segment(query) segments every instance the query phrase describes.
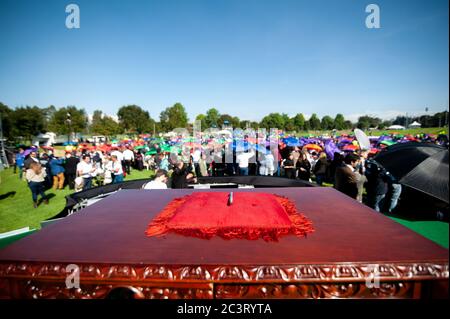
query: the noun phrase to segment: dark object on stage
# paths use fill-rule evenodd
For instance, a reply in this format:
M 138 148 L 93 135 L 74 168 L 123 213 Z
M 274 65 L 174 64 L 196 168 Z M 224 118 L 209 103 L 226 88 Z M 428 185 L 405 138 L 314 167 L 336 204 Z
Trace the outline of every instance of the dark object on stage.
M 263 191 L 289 198 L 314 224 L 315 232 L 304 239 L 291 235 L 282 237 L 278 242 L 266 242 L 262 240 L 224 240 L 219 237 L 206 240 L 168 233 L 165 237 L 147 237 L 144 233 L 149 221 L 175 198 L 195 193 L 197 190 L 122 190 L 74 214 L 0 250 L 0 298 L 99 298 L 124 296 L 119 287 L 128 287 L 132 293 L 125 293 L 125 297 L 131 296 L 150 298 L 423 298 L 448 297 L 448 250 L 331 188 L 306 187 L 264 189 Z M 66 289 L 67 268 L 68 264 L 77 264 L 80 270 L 80 289 Z M 234 195 L 241 192 L 256 192 L 251 189 L 233 189 Z M 380 282 L 372 280 L 375 272 Z
M 282 177 L 270 176 L 227 176 L 223 177 L 198 177 L 198 184 L 231 183 L 246 185 L 251 185 L 257 188 L 287 187 L 316 187 L 317 185 L 306 181 L 300 180 L 295 180 Z
M 138 179 L 140 180 L 125 181 L 121 183 L 111 184 L 93 188 L 83 191 L 70 194 L 66 196 L 66 206 L 60 213 L 48 219 L 50 220 L 65 217 L 71 213 L 85 207 L 85 201 L 87 200 L 109 195 L 121 189 L 141 189 L 144 184 L 148 183 L 152 179 Z M 201 184 L 219 184 L 218 188 L 225 188 L 222 184 L 229 184 L 233 183 L 237 185 L 250 185 L 256 188 L 279 187 L 316 187 L 317 185 L 304 181 L 298 180 L 294 180 L 280 177 L 262 176 L 231 176 L 227 177 L 202 177 L 198 178 L 198 183 Z M 211 188 L 217 188 L 212 185 Z M 227 185 L 227 188 L 233 186 Z
M 430 143 L 418 143 L 412 142 L 410 143 L 404 143 L 396 144 L 387 148 L 378 154 L 374 159 L 378 163 L 382 165 L 401 184 L 410 187 L 449 204 L 449 166 L 448 151 L 446 148 Z

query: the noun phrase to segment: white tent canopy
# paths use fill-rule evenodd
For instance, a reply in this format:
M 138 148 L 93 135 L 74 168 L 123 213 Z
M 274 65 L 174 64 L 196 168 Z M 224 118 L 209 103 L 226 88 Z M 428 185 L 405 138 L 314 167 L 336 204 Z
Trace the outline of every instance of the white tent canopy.
M 415 121 L 408 126 L 411 128 L 417 128 L 421 127 L 421 124 L 419 122 Z
M 404 126 L 398 125 L 392 125 L 387 128 L 389 130 L 404 130 L 405 128 Z

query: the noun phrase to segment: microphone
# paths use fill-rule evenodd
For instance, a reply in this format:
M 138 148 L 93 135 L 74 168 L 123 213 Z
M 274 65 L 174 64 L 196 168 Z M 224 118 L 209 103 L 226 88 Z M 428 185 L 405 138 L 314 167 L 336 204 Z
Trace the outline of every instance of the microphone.
M 227 205 L 230 206 L 233 204 L 233 192 L 230 192 L 228 199 L 228 201 Z

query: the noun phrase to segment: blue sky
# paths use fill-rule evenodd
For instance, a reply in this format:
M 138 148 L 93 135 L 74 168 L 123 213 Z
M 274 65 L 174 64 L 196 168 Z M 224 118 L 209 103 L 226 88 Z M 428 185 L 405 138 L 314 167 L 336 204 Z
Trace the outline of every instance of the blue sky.
M 108 1 L 104 0 L 50 1 L 0 0 L 0 101 L 12 107 L 24 105 L 57 106 L 74 105 L 85 108 L 89 114 L 98 108 L 109 114 L 115 114 L 121 105 L 137 104 L 148 110 L 153 118 L 158 118 L 160 111 L 176 102 L 183 103 L 191 119 L 211 107 L 245 119 L 258 120 L 267 113 L 276 112 L 333 115 L 340 112 L 354 119 L 357 115 L 366 113 L 388 118 L 400 113 L 419 114 L 428 106 L 432 113 L 448 108 L 449 64 L 448 37 L 449 21 L 447 0 L 394 1 L 328 0 L 307 1 L 295 0 L 208 0 Z M 65 26 L 65 6 L 71 3 L 79 4 L 82 28 L 69 30 Z M 379 4 L 381 12 L 381 29 L 367 29 L 365 6 L 371 3 Z

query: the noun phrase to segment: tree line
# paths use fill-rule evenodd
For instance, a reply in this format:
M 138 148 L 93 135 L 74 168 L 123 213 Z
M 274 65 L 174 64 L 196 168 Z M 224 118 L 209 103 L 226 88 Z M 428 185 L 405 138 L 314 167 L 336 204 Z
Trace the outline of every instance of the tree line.
M 0 111 L 4 137 L 13 140 L 22 138 L 30 141 L 34 135 L 50 131 L 59 134 L 84 133 L 111 136 L 122 134 L 134 134 L 167 132 L 177 128 L 184 128 L 193 129 L 186 111 L 182 103 L 176 103 L 162 111 L 159 116 L 159 121 L 152 118 L 148 111 L 137 105 L 128 105 L 120 107 L 117 113 L 118 121 L 105 114 L 100 110 L 95 110 L 90 122 L 85 109 L 74 106 L 70 106 L 58 108 L 51 106 L 44 108 L 36 106 L 30 106 L 11 108 L 0 102 Z M 416 117 L 409 117 L 401 116 L 389 121 L 384 121 L 379 118 L 367 115 L 359 117 L 356 123 L 346 120 L 342 114 L 337 114 L 334 118 L 326 115 L 321 118 L 313 113 L 308 120 L 301 112 L 292 117 L 284 113 L 271 113 L 263 117 L 260 122 L 243 120 L 236 116 L 221 113 L 215 108 L 210 108 L 203 114 L 197 115 L 195 119 L 200 121 L 203 129 L 213 127 L 220 128 L 226 125 L 236 128 L 276 128 L 291 132 L 330 130 L 343 130 L 357 128 L 365 130 L 372 128 L 383 129 L 393 124 L 397 124 L 406 126 L 414 121 L 420 122 L 423 127 L 438 127 L 448 125 L 448 111 Z

